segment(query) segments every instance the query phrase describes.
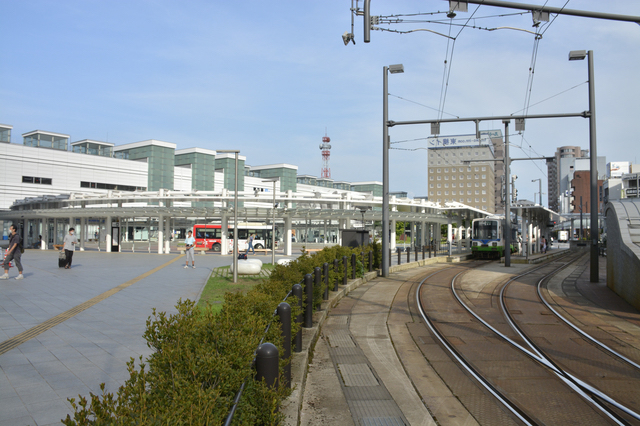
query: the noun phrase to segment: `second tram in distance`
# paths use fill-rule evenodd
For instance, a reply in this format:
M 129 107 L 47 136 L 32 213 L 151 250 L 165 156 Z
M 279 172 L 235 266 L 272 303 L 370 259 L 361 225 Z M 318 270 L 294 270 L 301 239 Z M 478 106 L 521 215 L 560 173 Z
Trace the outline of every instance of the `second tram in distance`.
M 474 257 L 484 259 L 499 259 L 504 256 L 505 250 L 505 218 L 501 215 L 494 215 L 483 218 L 474 219 L 472 225 L 472 242 L 471 246 Z M 511 235 L 511 253 L 517 251 L 517 230 L 516 226 L 512 224 Z

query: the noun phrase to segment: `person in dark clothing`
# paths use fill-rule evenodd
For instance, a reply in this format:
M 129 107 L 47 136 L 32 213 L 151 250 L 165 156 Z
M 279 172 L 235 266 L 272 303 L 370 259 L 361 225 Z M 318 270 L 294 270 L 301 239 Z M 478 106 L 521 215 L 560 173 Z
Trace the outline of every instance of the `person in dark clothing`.
M 23 268 L 21 262 L 21 242 L 20 237 L 17 233 L 16 225 L 11 225 L 10 228 L 11 235 L 9 245 L 9 249 L 7 250 L 3 265 L 4 273 L 0 278 L 4 280 L 9 279 L 9 266 L 11 261 L 14 260 L 20 274 L 14 279 L 19 280 L 23 279 Z

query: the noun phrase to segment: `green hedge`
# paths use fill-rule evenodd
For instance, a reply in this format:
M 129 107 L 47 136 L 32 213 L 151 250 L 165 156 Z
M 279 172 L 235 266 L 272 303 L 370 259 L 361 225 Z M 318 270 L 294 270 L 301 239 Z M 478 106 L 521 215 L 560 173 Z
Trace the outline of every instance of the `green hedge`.
M 235 396 L 245 379 L 247 383 L 233 421 L 233 425 L 277 424 L 283 420 L 278 410 L 281 403 L 291 392 L 282 386 L 277 390 L 267 388 L 264 383 L 253 380 L 255 372 L 252 367 L 254 353 L 269 322 L 275 321 L 263 341 L 275 344 L 282 355 L 283 348 L 279 324 L 273 314 L 277 306 L 291 290 L 292 285 L 301 282 L 306 274 L 326 262 L 330 264 L 330 287 L 344 273 L 341 261 L 338 273 L 333 270 L 333 260 L 346 255 L 349 259 L 348 273 L 351 278 L 351 253 L 359 255 L 362 250 L 333 246 L 311 255 L 304 254 L 285 266 L 276 266 L 269 279 L 245 293 L 227 293 L 221 312 L 216 313 L 196 307 L 194 302 L 180 300 L 177 304 L 177 313 L 169 315 L 154 310 L 146 325 L 146 330 L 143 336 L 154 353 L 144 361 L 140 358 L 137 364 L 133 357 L 128 364 L 129 378 L 116 394 L 104 392 L 100 395 L 90 394 L 90 398 L 69 399 L 75 411 L 73 417 L 69 416 L 62 423 L 69 425 L 170 425 L 180 424 L 221 425 L 229 412 Z M 364 248 L 366 263 L 368 251 L 374 250 L 374 268 L 380 267 L 379 243 Z M 325 287 L 314 288 L 314 306 L 320 306 Z M 294 297 L 289 297 L 293 318 L 300 313 Z M 361 276 L 365 268 L 359 259 L 356 273 Z M 300 327 L 294 321 L 292 325 L 294 337 Z M 280 363 L 282 368 L 289 360 L 281 359 Z

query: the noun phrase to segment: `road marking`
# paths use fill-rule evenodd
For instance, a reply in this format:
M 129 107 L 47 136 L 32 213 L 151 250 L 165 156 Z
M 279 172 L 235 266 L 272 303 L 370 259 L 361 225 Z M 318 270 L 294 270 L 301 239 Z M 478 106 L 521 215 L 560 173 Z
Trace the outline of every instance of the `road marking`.
M 3 354 L 61 323 L 126 288 L 155 273 L 185 256 L 180 255 L 161 265 L 107 291 L 54 317 L 15 336 L 0 343 L 0 355 Z

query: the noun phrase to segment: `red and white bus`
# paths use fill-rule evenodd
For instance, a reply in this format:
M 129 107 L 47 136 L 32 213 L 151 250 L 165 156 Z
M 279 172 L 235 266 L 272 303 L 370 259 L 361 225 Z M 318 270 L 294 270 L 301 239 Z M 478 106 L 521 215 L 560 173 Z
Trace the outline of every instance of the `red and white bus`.
M 250 235 L 255 234 L 253 245 L 254 249 L 262 249 L 264 248 L 271 249 L 272 241 L 271 235 L 272 231 L 271 225 L 244 223 L 238 225 L 238 251 L 246 251 Z M 193 235 L 195 239 L 195 248 L 199 249 L 212 250 L 215 252 L 220 252 L 222 248 L 221 241 L 221 225 L 211 224 L 196 224 L 193 228 Z M 227 252 L 233 250 L 233 227 L 229 227 L 227 243 L 228 243 Z

